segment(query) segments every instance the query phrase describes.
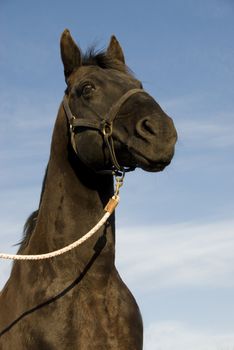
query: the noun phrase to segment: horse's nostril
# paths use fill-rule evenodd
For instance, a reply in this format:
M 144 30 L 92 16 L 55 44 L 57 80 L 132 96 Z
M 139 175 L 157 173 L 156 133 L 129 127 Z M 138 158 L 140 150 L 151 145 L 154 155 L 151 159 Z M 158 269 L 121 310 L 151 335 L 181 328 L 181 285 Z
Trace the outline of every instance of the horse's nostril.
M 147 138 L 151 136 L 155 136 L 157 134 L 156 127 L 155 123 L 152 122 L 149 117 L 146 117 L 138 121 L 136 125 L 136 129 L 139 135 L 144 138 Z
M 146 131 L 153 135 L 155 135 L 155 129 L 148 119 L 146 118 L 144 121 L 143 119 L 142 126 L 145 130 Z

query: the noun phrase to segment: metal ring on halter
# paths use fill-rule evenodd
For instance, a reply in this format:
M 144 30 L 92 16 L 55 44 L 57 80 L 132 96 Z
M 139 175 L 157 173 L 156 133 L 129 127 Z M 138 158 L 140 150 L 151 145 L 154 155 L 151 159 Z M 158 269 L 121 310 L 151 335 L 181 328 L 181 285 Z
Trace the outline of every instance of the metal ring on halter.
M 110 124 L 108 121 L 104 120 L 103 122 L 102 131 L 103 135 L 109 137 L 112 135 L 113 129 L 113 125 L 112 121 Z

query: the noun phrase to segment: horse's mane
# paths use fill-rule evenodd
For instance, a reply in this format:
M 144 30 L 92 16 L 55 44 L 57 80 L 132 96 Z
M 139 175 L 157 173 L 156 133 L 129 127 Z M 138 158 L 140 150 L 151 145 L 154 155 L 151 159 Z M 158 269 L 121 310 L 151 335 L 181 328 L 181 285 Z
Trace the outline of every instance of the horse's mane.
M 113 69 L 127 73 L 132 74 L 132 73 L 128 66 L 118 60 L 114 59 L 110 56 L 103 50 L 96 50 L 95 46 L 92 46 L 87 50 L 85 54 L 82 55 L 82 65 L 87 66 L 97 66 L 103 69 Z
M 27 246 L 28 244 L 33 231 L 34 231 L 35 225 L 36 227 L 37 218 L 39 210 L 33 211 L 26 221 L 24 226 L 23 233 L 23 237 L 22 239 L 17 245 L 19 244 L 20 246 L 19 252 Z

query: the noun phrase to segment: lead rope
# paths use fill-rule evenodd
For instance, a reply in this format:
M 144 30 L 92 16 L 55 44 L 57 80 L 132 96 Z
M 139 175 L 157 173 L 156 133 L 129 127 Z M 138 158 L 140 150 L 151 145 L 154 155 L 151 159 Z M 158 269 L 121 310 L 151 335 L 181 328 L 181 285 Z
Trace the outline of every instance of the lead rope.
M 124 184 L 123 183 L 125 173 L 123 172 L 121 176 L 115 175 L 115 192 L 113 196 L 109 200 L 107 204 L 104 209 L 105 213 L 97 224 L 88 232 L 83 236 L 74 242 L 65 247 L 55 251 L 48 253 L 44 254 L 32 255 L 19 255 L 0 253 L 0 259 L 23 260 L 43 260 L 52 258 L 58 256 L 62 255 L 70 251 L 79 246 L 86 241 L 91 237 L 103 226 L 114 211 L 118 204 L 120 199 L 119 194 L 120 187 Z

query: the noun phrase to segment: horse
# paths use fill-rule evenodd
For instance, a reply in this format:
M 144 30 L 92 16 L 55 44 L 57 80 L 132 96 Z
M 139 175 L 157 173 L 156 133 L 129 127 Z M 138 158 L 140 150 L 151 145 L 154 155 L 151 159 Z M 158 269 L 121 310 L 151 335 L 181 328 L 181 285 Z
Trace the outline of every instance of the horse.
M 61 34 L 60 47 L 66 85 L 65 95 L 59 107 L 53 132 L 49 159 L 42 187 L 38 209 L 26 221 L 23 238 L 17 254 L 42 254 L 57 250 L 84 236 L 99 220 L 106 204 L 115 192 L 113 178 L 117 179 L 120 187 L 126 172 L 139 168 L 152 172 L 162 171 L 171 162 L 174 152 L 177 134 L 172 120 L 143 88 L 142 84 L 126 65 L 123 51 L 116 37 L 112 35 L 106 50 L 102 51 L 89 50 L 84 54 L 72 37 L 68 28 Z M 141 350 L 143 346 L 143 322 L 137 302 L 121 278 L 115 266 L 115 218 L 113 213 L 105 224 L 80 247 L 60 256 L 45 260 L 35 261 L 14 261 L 9 279 L 0 294 L 0 350 L 42 350 L 62 349 L 94 350 Z

